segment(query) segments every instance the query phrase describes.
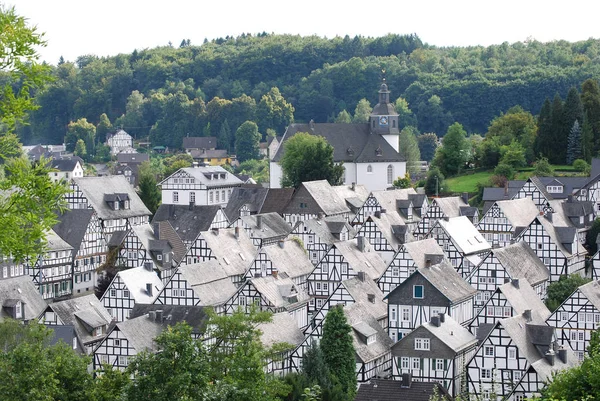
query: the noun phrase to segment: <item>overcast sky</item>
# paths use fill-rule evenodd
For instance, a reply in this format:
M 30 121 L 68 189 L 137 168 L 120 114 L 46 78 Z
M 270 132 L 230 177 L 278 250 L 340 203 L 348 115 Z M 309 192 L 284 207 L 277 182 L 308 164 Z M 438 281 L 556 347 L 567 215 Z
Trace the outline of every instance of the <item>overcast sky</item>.
M 329 38 L 343 35 L 382 36 L 389 33 L 402 34 L 416 33 L 424 42 L 439 46 L 485 45 L 521 41 L 531 38 L 544 42 L 556 40 L 580 41 L 591 37 L 600 38 L 600 2 L 595 0 L 547 1 L 533 0 L 393 0 L 389 1 L 319 0 L 233 0 L 225 1 L 203 0 L 17 0 L 0 0 L 7 6 L 15 6 L 18 14 L 26 17 L 44 33 L 49 46 L 40 50 L 41 58 L 55 65 L 60 56 L 71 61 L 84 54 L 103 56 L 130 53 L 134 50 L 166 45 L 170 41 L 177 47 L 184 38 L 199 46 L 206 39 L 261 32 L 324 36 Z

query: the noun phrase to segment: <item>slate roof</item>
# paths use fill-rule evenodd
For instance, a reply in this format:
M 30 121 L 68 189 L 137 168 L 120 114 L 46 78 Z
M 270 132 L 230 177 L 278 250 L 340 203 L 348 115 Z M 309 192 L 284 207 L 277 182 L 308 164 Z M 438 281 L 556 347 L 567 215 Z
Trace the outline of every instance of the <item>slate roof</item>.
M 202 149 L 198 150 L 194 149 L 189 151 L 189 154 L 195 159 L 200 159 L 227 158 L 228 154 L 227 150 L 221 149 Z
M 402 243 L 409 242 L 413 235 L 405 235 L 407 231 L 404 221 L 397 212 L 393 211 L 385 212 L 386 213 L 381 213 L 379 218 L 375 215 L 369 216 L 366 220 L 371 220 L 378 228 L 382 235 L 388 242 L 391 247 L 395 250 L 399 249 L 399 248 Z M 358 235 L 361 235 L 360 229 Z M 366 226 L 363 225 L 361 228 Z
M 182 276 L 187 282 L 189 287 L 191 287 L 195 294 L 200 300 L 200 306 L 219 306 L 224 304 L 237 290 L 226 270 L 223 267 L 217 260 L 210 260 L 208 261 L 190 265 L 183 265 L 178 268 Z
M 491 249 L 490 245 L 483 237 L 469 219 L 465 216 L 451 218 L 438 220 L 436 224 L 439 224 L 453 241 L 459 250 L 465 255 L 471 255 L 480 253 Z
M 521 314 L 526 310 L 535 310 L 539 317 L 545 321 L 550 317 L 551 313 L 539 297 L 526 278 L 518 278 L 518 281 L 513 280 L 498 287 L 497 291 L 503 294 L 517 314 Z
M 334 215 L 338 214 L 349 213 L 350 209 L 346 205 L 345 201 L 331 185 L 325 180 L 318 181 L 302 182 L 302 186 L 306 188 L 309 193 L 319 206 L 326 216 Z
M 408 188 L 406 189 L 398 189 L 386 191 L 374 191 L 370 193 L 378 202 L 382 208 L 389 212 L 393 211 L 400 212 L 403 217 L 406 217 L 405 210 L 409 205 L 405 202 L 409 202 L 413 206 L 415 212 L 417 208 L 413 200 L 417 202 L 420 198 L 421 202 L 417 204 L 420 207 L 423 201 L 422 196 L 418 195 L 414 189 L 415 188 Z M 418 221 L 418 219 L 415 220 L 415 215 L 413 212 L 413 221 Z
M 291 278 L 287 278 L 280 276 L 276 278 L 271 275 L 249 279 L 261 296 L 268 301 L 270 306 L 278 309 L 283 308 L 290 310 L 296 309 L 296 307 L 302 304 L 307 303 L 310 297 L 306 292 L 296 286 L 293 282 Z
M 73 180 L 81 190 L 92 207 L 101 219 L 115 219 L 132 217 L 137 216 L 149 216 L 151 213 L 141 200 L 131 185 L 124 176 L 118 175 L 113 176 L 95 177 L 83 177 L 73 178 Z M 109 207 L 105 200 L 105 194 L 116 194 L 114 193 L 127 194 L 129 198 L 130 208 L 126 209 L 122 208 L 115 210 Z
M 406 160 L 397 152 L 396 152 L 382 136 L 377 134 L 371 134 L 369 124 L 319 123 L 315 123 L 303 124 L 295 123 L 289 125 L 282 139 L 282 145 L 280 145 L 273 159 L 274 162 L 279 162 L 284 152 L 285 146 L 282 146 L 287 140 L 299 132 L 303 132 L 324 137 L 327 141 L 334 149 L 334 162 L 352 162 L 356 163 L 379 162 L 401 162 Z
M 370 383 L 362 383 L 358 390 L 354 401 L 430 401 L 435 394 L 434 388 L 437 388 L 437 394 L 447 394 L 446 390 L 438 383 L 430 382 L 421 382 L 413 381 L 409 387 L 402 387 L 402 382 L 398 380 L 373 379 Z M 451 399 L 449 396 L 446 396 L 447 401 Z
M 451 349 L 455 352 L 458 353 L 465 349 L 477 344 L 477 340 L 469 331 L 450 316 L 446 315 L 444 318 L 444 322 L 440 322 L 439 327 L 430 322 L 423 324 L 423 327 L 433 335 L 439 339 Z
M 355 277 L 342 281 L 342 284 L 355 301 L 355 303 L 363 304 L 368 309 L 370 314 L 378 320 L 386 318 L 388 313 L 387 304 L 384 300 L 384 295 L 375 282 L 371 277 L 367 277 L 363 280 L 357 277 Z M 375 295 L 370 298 L 369 295 Z
M 185 205 L 161 204 L 153 217 L 152 222 L 168 221 L 182 240 L 188 242 L 193 242 L 200 232 L 209 230 L 211 224 L 220 208 L 220 205 L 195 205 L 192 207 Z
M 145 161 L 149 161 L 149 155 L 145 153 L 126 153 L 120 152 L 122 153 L 117 154 L 117 161 L 118 163 L 129 164 L 140 164 Z
M 277 269 L 280 275 L 284 272 L 289 278 L 294 278 L 310 274 L 314 268 L 313 264 L 311 263 L 305 250 L 298 242 L 292 239 L 290 239 L 283 241 L 283 247 L 281 247 L 279 243 L 275 244 L 271 244 L 264 247 L 262 249 L 268 256 L 272 263 L 273 267 Z
M 264 213 L 266 214 L 251 215 L 240 217 L 244 224 L 252 230 L 252 237 L 254 238 L 265 239 L 284 238 L 291 232 L 292 228 L 279 214 L 275 213 Z M 257 222 L 259 217 L 261 220 L 262 229 L 258 229 Z
M 341 185 L 337 186 L 332 186 L 332 188 L 337 194 L 340 198 L 344 199 L 351 209 L 358 206 L 358 208 L 362 207 L 362 206 L 370 194 L 364 185 L 354 185 L 354 190 L 352 185 Z
M 351 240 L 338 242 L 333 245 L 343 256 L 345 260 L 355 272 L 365 272 L 371 279 L 375 279 L 381 276 L 386 268 L 385 262 L 373 248 L 366 239 L 364 241 L 365 247 L 364 251 L 360 251 L 357 244 L 357 238 Z
M 46 251 L 72 250 L 74 248 L 59 236 L 54 230 L 51 229 L 46 232 Z
M 163 289 L 164 285 L 156 273 L 148 270 L 143 267 L 138 267 L 125 270 L 119 271 L 113 281 L 120 277 L 122 281 L 129 291 L 136 303 L 149 304 L 153 302 L 159 292 Z M 152 284 L 153 288 L 152 296 L 146 292 L 146 284 L 148 283 Z
M 215 149 L 217 145 L 217 137 L 184 137 L 182 144 L 184 149 Z
M 539 213 L 539 211 L 537 207 L 530 198 L 522 198 L 518 199 L 506 200 L 495 202 L 502 211 L 513 227 L 523 227 L 528 226 Z
M 259 186 L 255 187 L 242 187 L 234 188 L 229 198 L 228 204 L 224 210 L 227 217 L 230 222 L 235 220 L 239 217 L 239 211 L 244 205 L 248 206 L 250 213 L 258 213 L 262 206 L 270 189 Z
M 493 187 L 485 187 L 483 193 L 482 200 L 485 202 L 491 201 L 508 200 L 513 199 L 518 192 L 519 192 L 520 188 L 513 187 L 509 187 L 507 191 L 505 188 Z
M 430 267 L 419 268 L 414 274 L 420 274 L 425 278 L 447 298 L 451 302 L 455 304 L 463 301 L 474 296 L 477 291 L 460 276 L 453 267 L 447 262 L 445 261 L 441 263 Z M 398 286 L 394 291 L 398 290 Z
M 506 270 L 510 277 L 527 279 L 528 282 L 535 286 L 545 281 L 549 280 L 550 276 L 548 269 L 527 243 L 521 241 L 502 248 L 496 248 L 491 251 Z
M 148 315 L 144 315 L 126 320 L 122 322 L 116 323 L 115 329 L 117 329 L 121 332 L 122 336 L 128 340 L 131 347 L 135 349 L 138 354 L 145 350 L 152 352 L 158 351 L 158 347 L 154 340 L 163 331 L 163 326 L 154 320 L 150 319 Z
M 343 309 L 349 325 L 353 327 L 352 333 L 354 349 L 357 357 L 361 362 L 366 363 L 373 361 L 389 353 L 393 342 L 387 333 L 383 328 L 376 317 L 371 312 L 369 305 L 360 302 L 351 304 Z M 361 337 L 355 328 L 362 326 L 371 330 L 366 335 L 376 335 L 376 341 L 368 345 Z
M 257 325 L 257 329 L 261 331 L 260 339 L 263 345 L 267 347 L 271 347 L 277 343 L 287 343 L 296 346 L 300 345 L 304 340 L 304 336 L 301 330 L 297 326 L 297 324 L 293 316 L 289 314 L 290 313 L 288 311 L 273 314 L 270 322 Z
M 83 160 L 76 156 L 74 156 L 70 158 L 62 158 L 52 159 L 50 163 L 52 168 L 62 172 L 72 172 L 76 167 L 78 162 L 82 168 L 83 164 Z
M 74 327 L 78 338 L 82 344 L 89 344 L 100 339 L 93 335 L 93 329 L 96 328 L 109 325 L 113 319 L 106 309 L 94 294 L 92 294 L 49 304 L 48 308 L 52 310 L 65 325 L 70 325 Z
M 552 197 L 547 199 L 566 199 L 570 195 L 576 192 L 583 187 L 590 181 L 590 177 L 535 177 L 544 187 L 544 191 L 548 185 L 563 185 L 563 193 L 556 193 L 548 194 Z M 558 181 L 558 183 L 554 183 L 554 181 Z
M 578 290 L 593 304 L 596 309 L 600 310 L 600 283 L 597 281 L 592 281 L 579 287 Z M 599 158 L 595 160 L 600 160 Z
M 353 238 L 356 234 L 355 229 L 349 225 L 343 216 L 332 216 L 330 217 L 325 217 L 321 219 L 308 219 L 298 224 L 303 224 L 308 229 L 321 239 L 321 241 L 329 245 L 339 241 L 339 237 L 336 237 L 334 231 L 341 232 L 339 225 L 343 224 L 343 226 L 348 228 L 348 238 Z
M 107 245 L 109 248 L 116 247 L 120 246 L 123 242 L 128 232 L 127 230 L 118 230 L 120 231 L 116 231 L 111 235 Z
M 23 314 L 23 319 L 27 321 L 38 318 L 45 309 L 47 305 L 39 292 L 35 287 L 30 276 L 19 276 L 17 277 L 0 280 L 0 306 L 6 306 L 6 302 L 10 300 L 17 300 L 24 303 Z M 8 317 L 12 317 L 2 307 L 0 310 L 0 322 Z
M 181 239 L 169 221 L 160 221 L 156 223 L 158 226 L 159 238 L 168 242 L 173 252 L 173 258 L 176 263 L 179 263 L 183 258 L 187 252 L 186 246 Z
M 435 198 L 431 203 L 435 202 L 439 207 L 446 217 L 456 217 L 461 216 L 460 209 L 461 207 L 468 206 L 460 196 L 453 197 Z
M 88 209 L 68 209 L 63 213 L 58 214 L 58 222 L 53 228 L 54 232 L 70 245 L 74 249 L 75 253 L 79 250 L 82 241 L 94 212 L 92 209 L 86 208 Z
M 415 263 L 417 268 L 422 268 L 426 267 L 426 262 L 428 255 L 439 255 L 443 259 L 445 259 L 445 253 L 439 245 L 436 240 L 432 238 L 422 240 L 405 243 L 403 246 L 406 250 Z
M 151 312 L 162 311 L 163 321 L 163 325 L 173 326 L 180 322 L 185 322 L 192 327 L 194 333 L 203 333 L 209 318 L 205 309 L 201 306 L 168 305 L 146 304 L 136 304 L 131 311 L 130 319 L 134 319 L 140 317 L 145 317 L 149 319 L 148 314 Z
M 175 173 L 182 171 L 195 179 L 197 184 L 203 185 L 208 188 L 221 187 L 228 186 L 226 187 L 240 186 L 243 182 L 233 174 L 229 172 L 220 166 L 204 166 L 202 167 L 188 167 L 180 169 Z M 225 174 L 225 178 L 221 178 L 212 180 L 204 174 L 210 175 L 211 174 Z M 161 185 L 170 178 L 167 177 L 157 185 Z
M 201 233 L 213 255 L 221 264 L 229 276 L 243 275 L 254 259 L 257 251 L 252 242 L 244 230 L 239 230 L 239 238 L 236 238 L 234 228 L 220 229 L 217 231 Z
M 592 158 L 591 165 L 590 178 L 597 177 L 595 176 L 600 175 L 600 158 Z
M 539 216 L 535 219 L 541 223 L 548 234 L 567 258 L 576 254 L 584 255 L 587 252 L 581 243 L 576 237 L 576 227 L 559 226 L 560 222 L 556 221 L 555 217 L 556 213 L 553 213 L 552 222 L 548 220 L 548 218 L 544 216 Z M 575 249 L 572 249 L 568 244 L 575 244 Z
M 282 215 L 286 207 L 291 200 L 293 196 L 294 192 L 294 188 L 270 188 L 268 191 L 261 208 L 260 209 L 260 213 L 269 213 L 274 212 Z

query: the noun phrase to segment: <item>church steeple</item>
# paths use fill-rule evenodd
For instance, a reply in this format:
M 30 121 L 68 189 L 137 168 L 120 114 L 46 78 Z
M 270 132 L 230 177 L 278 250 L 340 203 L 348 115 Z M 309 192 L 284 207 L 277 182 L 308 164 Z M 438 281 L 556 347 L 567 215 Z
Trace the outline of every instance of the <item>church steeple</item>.
M 389 95 L 390 93 L 387 86 L 385 79 L 384 77 L 379 92 L 379 104 L 388 104 L 389 102 Z
M 390 101 L 390 93 L 384 76 L 379 91 L 379 103 L 374 107 L 369 119 L 370 129 L 371 133 L 385 136 L 392 135 L 399 135 L 399 116 L 395 109 L 394 105 Z

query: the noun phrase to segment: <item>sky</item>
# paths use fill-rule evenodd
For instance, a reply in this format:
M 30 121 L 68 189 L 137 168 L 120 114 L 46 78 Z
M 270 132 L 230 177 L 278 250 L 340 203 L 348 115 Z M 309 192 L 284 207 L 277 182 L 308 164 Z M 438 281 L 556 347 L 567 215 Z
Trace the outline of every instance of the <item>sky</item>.
M 544 42 L 556 40 L 577 41 L 600 37 L 600 2 L 593 0 L 556 1 L 552 0 L 394 0 L 382 2 L 347 0 L 231 0 L 225 1 L 203 0 L 0 0 L 7 7 L 14 6 L 18 14 L 25 17 L 44 34 L 49 45 L 39 50 L 42 59 L 54 65 L 62 55 L 66 61 L 75 61 L 78 56 L 88 54 L 107 56 L 166 45 L 170 42 L 177 47 L 183 39 L 190 39 L 192 44 L 200 45 L 206 39 L 262 32 L 282 34 L 316 35 L 327 37 L 360 35 L 370 37 L 382 36 L 389 33 L 404 34 L 416 33 L 423 42 L 438 46 L 462 46 L 510 43 L 532 39 Z

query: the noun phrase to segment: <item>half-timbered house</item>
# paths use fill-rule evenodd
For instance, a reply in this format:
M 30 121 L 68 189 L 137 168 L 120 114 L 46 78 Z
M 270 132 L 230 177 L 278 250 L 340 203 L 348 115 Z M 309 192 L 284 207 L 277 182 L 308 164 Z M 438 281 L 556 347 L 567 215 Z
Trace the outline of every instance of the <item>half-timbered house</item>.
M 575 353 L 580 361 L 584 358 L 586 350 L 590 342 L 592 332 L 598 329 L 600 325 L 600 285 L 598 281 L 593 281 L 581 286 L 570 295 L 550 316 L 547 320 L 548 325 L 556 328 L 557 341 L 564 346 L 570 347 Z
M 364 237 L 359 236 L 352 240 L 335 243 L 327 253 L 315 267 L 315 268 L 308 278 L 308 293 L 314 298 L 310 300 L 309 313 L 312 313 L 320 308 L 323 304 L 333 293 L 339 283 L 352 277 L 358 276 L 360 274 L 366 274 L 369 279 L 374 280 L 382 274 L 386 267 L 383 261 Z
M 305 220 L 297 223 L 293 228 L 290 234 L 292 238 L 296 237 L 300 239 L 305 249 L 312 264 L 315 265 L 324 257 L 334 243 L 342 241 L 346 241 L 355 237 L 356 232 L 344 218 L 339 216 L 327 217 Z
M 543 216 L 537 216 L 519 235 L 517 240 L 525 241 L 536 253 L 546 266 L 550 272 L 550 283 L 558 281 L 561 276 L 575 273 L 584 275 L 584 266 L 586 251 L 577 238 L 576 228 L 570 225 L 561 218 L 561 213 L 554 213 L 549 211 Z
M 480 340 L 485 338 L 494 325 L 498 320 L 515 316 L 522 314 L 527 310 L 537 310 L 538 315 L 543 318 L 549 318 L 550 312 L 528 281 L 524 278 L 513 278 L 508 282 L 499 286 L 485 301 L 483 307 L 477 309 L 474 319 L 470 322 L 468 328 Z
M 600 174 L 592 175 L 588 181 L 578 190 L 574 192 L 574 196 L 580 201 L 588 201 L 592 202 L 594 211 L 594 217 L 597 217 L 600 210 Z
M 124 176 L 104 176 L 102 177 L 82 177 L 72 179 L 70 183 L 70 192 L 65 195 L 69 209 L 81 209 L 92 208 L 96 213 L 101 224 L 104 237 L 107 243 L 115 232 L 124 231 L 133 226 L 149 223 L 150 212 Z
M 7 257 L 3 257 L 5 258 L 0 259 L 0 280 L 12 278 L 26 275 L 29 277 L 25 268 L 26 262 L 21 262 L 17 263 L 12 259 Z
M 46 237 L 47 245 L 45 251 L 33 261 L 26 264 L 26 272 L 33 280 L 34 285 L 38 288 L 44 299 L 49 300 L 56 300 L 73 295 L 73 247 L 57 235 L 53 230 L 49 230 Z
M 569 221 L 571 225 L 577 228 L 577 233 L 579 241 L 583 244 L 586 244 L 586 237 L 595 219 L 594 208 L 593 202 L 589 201 L 578 201 L 573 195 L 569 195 L 567 199 L 561 202 L 559 207 L 561 207 L 565 218 Z
M 489 208 L 484 213 L 477 227 L 483 237 L 491 244 L 493 248 L 503 247 L 509 245 L 520 231 L 531 223 L 535 217 L 539 215 L 539 210 L 530 198 L 517 198 L 510 200 L 504 200 L 493 202 Z
M 180 265 L 186 265 L 195 264 L 213 259 L 217 260 L 227 272 L 233 283 L 238 286 L 245 281 L 244 276 L 249 266 L 255 258 L 257 252 L 256 248 L 244 230 L 236 228 L 218 229 L 213 229 L 210 231 L 202 232 L 198 235 L 182 260 Z
M 403 244 L 394 256 L 393 260 L 388 265 L 384 273 L 378 278 L 377 283 L 382 292 L 386 295 L 392 290 L 414 273 L 416 269 L 441 263 L 446 257 L 443 250 L 434 238 L 430 238 L 422 240 L 416 241 Z
M 227 228 L 229 225 L 229 221 L 225 215 L 220 205 L 185 205 L 161 204 L 157 210 L 152 220 L 152 223 L 168 221 L 188 249 L 200 232 L 212 230 L 214 228 Z
M 295 225 L 297 222 L 318 217 L 320 214 L 326 217 L 331 216 L 342 216 L 347 220 L 351 211 L 347 205 L 345 200 L 336 192 L 326 180 L 305 182 L 297 189 L 292 198 L 284 210 L 283 217 L 291 226 Z
M 233 188 L 232 194 L 224 212 L 228 219 L 228 220 L 232 222 L 243 216 L 260 213 L 263 204 L 267 195 L 270 190 L 259 185 L 254 186 Z
M 435 198 L 427 208 L 427 210 L 422 216 L 413 234 L 418 239 L 424 239 L 437 220 L 446 217 L 448 218 L 462 216 L 467 216 L 473 224 L 478 224 L 478 212 L 469 206 L 467 196 L 463 197 L 456 196 L 456 197 Z
M 190 167 L 180 169 L 159 183 L 162 191 L 162 204 L 189 205 L 189 204 L 200 205 L 219 205 L 226 207 L 233 190 L 233 189 L 242 185 L 242 181 L 233 174 L 219 166 L 207 166 L 205 167 Z
M 246 278 L 250 278 L 270 276 L 278 274 L 282 278 L 290 278 L 295 285 L 303 291 L 307 291 L 307 280 L 314 267 L 301 244 L 297 241 L 293 239 L 289 239 L 261 248 L 245 274 Z
M 388 212 L 384 211 L 379 211 L 368 217 L 358 230 L 356 234 L 366 238 L 378 254 L 379 254 L 386 264 L 389 264 L 402 244 L 409 242 L 412 238 L 407 226 L 397 212 L 393 211 Z
M 431 321 L 421 325 L 398 341 L 392 346 L 393 366 L 393 377 L 401 378 L 403 374 L 410 374 L 415 380 L 427 382 L 440 382 L 452 397 L 456 397 L 465 391 L 463 387 L 464 368 L 475 352 L 477 345 L 477 340 L 469 331 L 449 316 L 441 313 L 437 316 L 432 316 Z
M 478 399 L 489 399 L 493 393 L 500 399 L 513 400 L 537 397 L 544 384 L 543 380 L 552 375 L 541 377 L 537 374 L 529 375 L 531 367 L 536 371 L 542 369 L 555 372 L 572 367 L 576 364 L 575 357 L 570 349 L 557 350 L 554 340 L 554 328 L 545 324 L 545 319 L 535 310 L 527 310 L 522 314 L 497 321 L 490 332 L 482 341 L 474 356 L 467 365 L 467 379 L 469 391 L 469 395 Z M 524 391 L 514 392 L 520 385 Z
M 159 293 L 154 302 L 155 305 L 174 305 L 193 306 L 212 307 L 217 314 L 223 314 L 225 302 L 231 298 L 237 291 L 237 287 L 233 283 L 228 273 L 223 267 L 221 263 L 215 259 L 211 259 L 197 264 L 179 266 L 165 286 Z
M 106 242 L 103 237 L 101 224 L 95 211 L 91 209 L 75 209 L 68 210 L 58 216 L 59 222 L 52 228 L 56 233 L 60 237 L 73 247 L 73 295 L 87 294 L 94 291 L 97 281 L 97 270 L 106 260 L 108 250 Z
M 473 316 L 473 300 L 476 290 L 463 280 L 461 276 L 446 262 L 417 269 L 414 273 L 384 297 L 388 302 L 389 334 L 393 341 L 397 341 L 417 327 L 431 320 L 431 316 L 436 316 L 440 313 L 446 313 L 462 325 L 467 325 Z
M 252 240 L 255 246 L 259 248 L 285 239 L 292 230 L 289 224 L 277 213 L 263 213 L 265 214 L 247 215 L 239 218 L 230 225 L 233 227 L 239 227 L 245 230 L 248 235 Z
M 44 310 L 47 304 L 42 297 L 29 276 L 17 276 L 0 281 L 0 323 L 8 318 L 25 322 L 37 320 L 40 315 Z
M 399 380 L 383 379 L 379 378 L 371 380 L 369 383 L 362 383 L 359 387 L 354 401 L 396 401 L 400 400 L 421 401 L 429 401 L 435 398 L 440 400 L 447 401 L 451 400 L 444 387 L 439 383 L 413 381 L 411 375 L 405 374 Z
M 280 377 L 292 372 L 291 358 L 291 354 L 295 348 L 299 346 L 304 340 L 304 336 L 301 330 L 299 329 L 293 316 L 286 312 L 280 312 L 272 315 L 270 322 L 262 323 L 256 327 L 261 332 L 260 336 L 260 340 L 263 345 L 267 349 L 278 343 L 282 343 L 292 346 L 288 349 L 280 350 L 276 355 L 267 359 L 266 364 L 266 372 Z
M 84 353 L 89 355 L 97 343 L 105 337 L 109 326 L 112 320 L 112 317 L 94 294 L 87 295 L 49 304 L 39 319 L 39 323 L 47 325 L 52 327 L 57 326 L 73 326 L 75 331 L 78 344 L 77 348 L 83 350 Z
M 106 145 L 110 147 L 110 151 L 113 156 L 129 148 L 133 148 L 133 137 L 123 130 L 119 128 L 116 132 L 107 134 Z
M 550 208 L 549 201 L 554 199 L 550 193 L 546 190 L 546 186 L 542 183 L 538 177 L 531 177 L 527 179 L 527 180 L 516 194 L 514 197 L 517 198 L 528 198 L 532 200 L 540 212 L 544 212 Z M 562 186 L 560 189 L 556 189 L 556 191 L 560 191 L 562 194 Z
M 532 286 L 541 299 L 545 299 L 550 275 L 547 268 L 531 248 L 525 242 L 519 242 L 503 248 L 496 248 L 486 255 L 482 261 L 472 272 L 466 279 L 477 291 L 474 303 L 475 311 L 479 310 L 496 290 L 500 286 L 514 278 L 526 279 Z
M 151 267 L 137 267 L 118 272 L 109 285 L 100 300 L 110 314 L 116 321 L 121 322 L 129 318 L 132 310 L 135 304 L 152 304 L 158 294 L 164 286 L 160 279 Z
M 348 219 L 349 221 L 353 220 L 355 216 L 363 206 L 365 202 L 369 195 L 369 192 L 364 185 L 357 185 L 353 183 L 349 185 L 342 185 L 332 186 L 332 189 L 343 199 L 350 210 L 349 218 Z
M 469 219 L 465 216 L 450 218 L 443 218 L 436 221 L 432 226 L 427 236 L 435 239 L 445 252 L 448 260 L 464 279 L 470 274 L 473 268 L 479 264 L 484 256 L 490 251 L 491 247 L 489 243 L 485 240 Z
M 225 304 L 225 314 L 232 314 L 239 309 L 249 313 L 254 307 L 260 311 L 266 311 L 274 313 L 287 312 L 292 316 L 297 327 L 302 329 L 307 326 L 309 297 L 306 292 L 294 284 L 290 278 L 280 276 L 276 273 L 270 276 L 252 278 L 247 280 L 238 290 Z

